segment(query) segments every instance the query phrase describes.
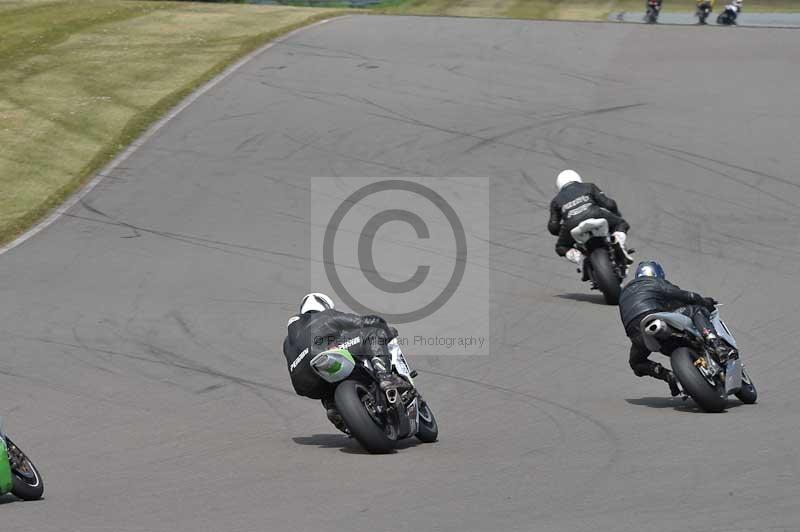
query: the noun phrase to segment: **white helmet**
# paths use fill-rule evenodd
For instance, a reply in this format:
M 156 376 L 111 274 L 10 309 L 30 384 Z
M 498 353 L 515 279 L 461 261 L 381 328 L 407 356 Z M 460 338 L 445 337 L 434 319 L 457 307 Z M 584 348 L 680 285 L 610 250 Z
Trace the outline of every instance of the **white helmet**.
M 735 0 L 734 4 L 738 7 L 741 7 L 742 3 L 742 0 Z
M 558 189 L 561 190 L 565 186 L 570 183 L 576 182 L 581 183 L 582 179 L 578 173 L 571 169 L 567 169 L 559 173 L 557 177 L 556 184 Z
M 300 304 L 299 313 L 304 314 L 310 312 L 320 312 L 326 310 L 334 309 L 334 301 L 328 296 L 321 293 L 309 293 L 303 297 Z

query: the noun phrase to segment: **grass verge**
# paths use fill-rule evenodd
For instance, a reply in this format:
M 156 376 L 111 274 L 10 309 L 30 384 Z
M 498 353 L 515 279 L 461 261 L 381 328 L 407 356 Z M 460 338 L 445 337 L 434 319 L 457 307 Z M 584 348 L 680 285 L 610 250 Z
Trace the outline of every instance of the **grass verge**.
M 0 243 L 8 242 L 57 206 L 165 112 L 237 58 L 280 35 L 311 22 L 344 13 L 338 10 L 246 5 L 151 1 L 147 0 L 0 0 L 0 158 Z
M 374 9 L 375 11 L 388 14 L 406 14 L 518 18 L 560 20 L 606 20 L 610 14 L 625 11 L 644 11 L 645 0 L 409 0 L 388 0 Z M 800 0 L 744 0 L 745 13 L 752 12 L 800 12 Z M 694 12 L 695 0 L 664 0 L 663 10 L 675 12 Z M 717 0 L 715 11 L 727 2 Z

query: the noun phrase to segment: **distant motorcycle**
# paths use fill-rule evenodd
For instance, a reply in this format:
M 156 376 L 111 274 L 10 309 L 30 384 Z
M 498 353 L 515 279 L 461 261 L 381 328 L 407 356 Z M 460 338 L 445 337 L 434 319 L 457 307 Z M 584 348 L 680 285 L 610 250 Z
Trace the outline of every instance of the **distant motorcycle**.
M 658 0 L 648 0 L 647 9 L 645 16 L 645 22 L 649 24 L 653 24 L 657 23 L 658 18 L 660 10 L 660 6 Z
M 721 12 L 717 19 L 717 24 L 722 25 L 737 25 L 738 12 L 737 8 L 733 5 L 727 5 L 722 13 Z
M 43 480 L 39 472 L 31 460 L 25 454 L 3 431 L 3 420 L 0 416 L 0 495 L 11 492 L 17 497 L 24 500 L 37 500 L 42 498 L 44 489 Z
M 575 241 L 575 247 L 582 252 L 585 258 L 583 264 L 583 281 L 591 281 L 593 289 L 598 289 L 603 293 L 606 304 L 618 305 L 621 291 L 621 283 L 627 274 L 628 263 L 622 249 L 613 239 L 609 231 L 608 220 L 601 218 L 590 218 L 582 222 L 569 233 Z M 635 253 L 630 248 L 627 253 Z
M 370 453 L 386 453 L 392 451 L 399 441 L 406 438 L 415 437 L 425 443 L 437 441 L 438 435 L 438 425 L 431 409 L 416 388 L 413 381 L 417 372 L 410 370 L 396 338 L 387 345 L 391 354 L 391 371 L 411 384 L 411 388 L 405 390 L 393 388 L 382 390 L 376 374 L 375 364 L 381 364 L 380 359 L 370 359 L 366 356 L 359 355 L 359 344 L 370 340 L 360 335 L 343 342 L 338 346 L 320 353 L 310 360 L 310 365 L 321 378 L 336 385 L 334 396 L 336 407 L 351 435 Z
M 698 19 L 698 23 L 702 25 L 707 24 L 706 20 L 712 11 L 711 2 L 703 2 L 697 6 L 697 10 L 695 15 Z
M 728 395 L 734 395 L 745 404 L 754 404 L 757 399 L 757 390 L 742 364 L 735 340 L 727 327 L 720 317 L 718 307 L 711 314 L 711 321 L 722 344 L 724 353 L 720 354 L 709 348 L 689 317 L 679 313 L 669 312 L 656 313 L 646 316 L 641 323 L 645 345 L 654 352 L 660 352 L 670 356 L 672 369 L 680 384 L 683 394 L 690 396 L 703 409 L 709 412 L 721 412 L 726 408 Z

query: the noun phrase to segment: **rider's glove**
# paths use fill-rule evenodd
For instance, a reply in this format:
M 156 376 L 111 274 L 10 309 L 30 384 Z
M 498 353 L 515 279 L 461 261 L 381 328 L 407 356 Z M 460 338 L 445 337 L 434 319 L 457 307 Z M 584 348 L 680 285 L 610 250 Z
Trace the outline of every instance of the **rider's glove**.
M 703 300 L 703 305 L 710 310 L 714 309 L 718 303 L 718 301 L 713 298 L 709 297 L 704 297 Z

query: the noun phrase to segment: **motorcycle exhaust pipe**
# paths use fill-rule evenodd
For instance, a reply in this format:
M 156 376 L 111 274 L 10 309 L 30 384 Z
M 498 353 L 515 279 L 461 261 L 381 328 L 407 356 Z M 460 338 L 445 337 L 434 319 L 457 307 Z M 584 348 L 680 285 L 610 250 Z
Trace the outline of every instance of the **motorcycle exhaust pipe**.
M 649 335 L 654 337 L 658 336 L 662 333 L 667 331 L 668 329 L 666 322 L 660 319 L 656 319 L 649 323 L 645 328 L 645 333 Z
M 390 388 L 385 391 L 386 397 L 387 397 L 387 401 L 391 404 L 395 404 L 397 402 L 398 398 L 398 392 L 396 388 Z
M 311 364 L 317 369 L 321 371 L 327 370 L 332 364 L 331 360 L 326 354 L 323 353 L 311 360 Z

